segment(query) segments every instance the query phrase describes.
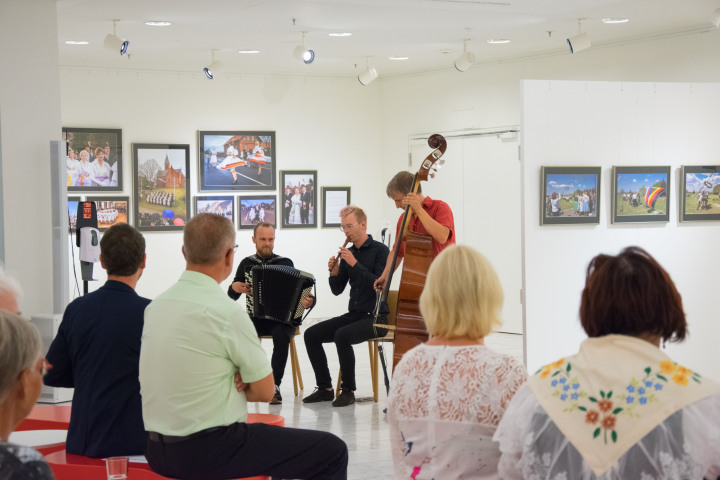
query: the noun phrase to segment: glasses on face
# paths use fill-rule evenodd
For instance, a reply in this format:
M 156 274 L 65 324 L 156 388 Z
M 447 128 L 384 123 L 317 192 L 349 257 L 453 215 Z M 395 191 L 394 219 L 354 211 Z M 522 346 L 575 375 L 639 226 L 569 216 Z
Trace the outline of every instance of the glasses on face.
M 342 225 L 339 227 L 341 231 L 345 232 L 346 231 L 357 225 L 357 222 L 356 224 Z
M 238 244 L 234 244 L 236 245 L 233 245 L 233 252 L 236 252 L 239 245 Z

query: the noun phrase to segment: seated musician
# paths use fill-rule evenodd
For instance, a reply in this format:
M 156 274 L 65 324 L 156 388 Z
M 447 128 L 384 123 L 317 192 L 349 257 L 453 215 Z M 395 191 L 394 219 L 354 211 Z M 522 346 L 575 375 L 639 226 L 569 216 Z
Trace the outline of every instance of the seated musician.
M 276 230 L 272 224 L 262 222 L 255 225 L 252 239 L 256 249 L 256 253 L 246 257 L 239 264 L 234 279 L 227 292 L 231 299 L 237 300 L 242 294 L 246 294 L 246 304 L 247 312 L 251 319 L 259 336 L 271 335 L 273 340 L 273 350 L 271 361 L 274 379 L 275 392 L 270 404 L 282 404 L 282 397 L 279 388 L 283 377 L 288 355 L 290 341 L 295 332 L 296 327 L 281 322 L 253 317 L 252 276 L 252 268 L 259 265 L 281 265 L 294 267 L 293 260 L 273 253 Z M 309 295 L 301 300 L 301 304 L 304 309 L 314 306 L 315 300 L 313 296 Z
M 355 402 L 355 361 L 353 345 L 387 334 L 387 329 L 373 327 L 376 296 L 373 285 L 385 266 L 389 252 L 387 246 L 373 239 L 367 232 L 367 219 L 363 210 L 352 205 L 341 209 L 341 227 L 347 238 L 353 245 L 349 248 L 341 247 L 338 258 L 331 257 L 328 266 L 330 271 L 329 282 L 333 295 L 341 295 L 349 282 L 350 286 L 349 311 L 337 317 L 323 321 L 307 329 L 304 334 L 305 345 L 316 377 L 317 387 L 314 393 L 303 399 L 303 403 L 313 403 L 334 400 L 333 387 L 323 343 L 335 342 L 342 376 L 341 393 L 331 404 L 335 407 L 349 406 Z
M 428 341 L 407 351 L 395 368 L 388 401 L 388 417 L 392 447 L 395 478 L 451 478 L 496 479 L 500 451 L 492 436 L 511 398 L 528 377 L 523 365 L 510 356 L 497 353 L 485 346 L 484 339 L 500 323 L 503 294 L 497 274 L 488 260 L 470 246 L 458 245 L 444 250 L 430 266 L 425 287 L 420 298 L 420 309 L 431 337 Z
M 428 234 L 432 237 L 433 258 L 437 256 L 444 248 L 455 243 L 455 233 L 454 220 L 452 211 L 447 203 L 422 195 L 422 190 L 419 184 L 416 193 L 412 192 L 414 175 L 406 171 L 401 171 L 392 178 L 386 188 L 386 195 L 393 200 L 397 208 L 404 209 L 409 205 L 411 209 L 411 214 L 408 218 L 407 228 L 414 232 Z M 402 214 L 398 220 L 396 235 L 396 239 L 393 251 L 398 250 L 396 268 L 404 256 L 405 248 L 405 242 L 400 231 L 403 219 Z M 389 277 L 393 255 L 389 255 L 383 274 L 374 284 L 376 289 L 383 289 Z
M 336 436 L 327 432 L 275 426 L 262 423 L 246 423 L 249 402 L 269 402 L 274 392 L 271 367 L 248 315 L 238 304 L 230 299 L 219 285 L 233 271 L 235 228 L 230 219 L 212 214 L 200 214 L 193 217 L 184 227 L 182 251 L 186 261 L 186 268 L 178 282 L 155 298 L 146 309 L 141 348 L 139 370 L 144 424 L 148 432 L 146 455 L 150 468 L 162 476 L 180 479 L 230 479 L 265 475 L 283 478 L 322 479 L 347 479 L 348 446 Z
M 660 347 L 661 342 L 681 342 L 689 332 L 681 297 L 669 275 L 646 251 L 638 247 L 628 247 L 615 256 L 601 254 L 593 258 L 588 267 L 579 310 L 580 322 L 589 338 L 583 341 L 577 354 L 562 358 L 541 368 L 517 391 L 495 433 L 502 454 L 499 465 L 500 477 L 504 479 L 540 478 L 547 479 L 716 479 L 720 474 L 720 385 L 671 359 Z

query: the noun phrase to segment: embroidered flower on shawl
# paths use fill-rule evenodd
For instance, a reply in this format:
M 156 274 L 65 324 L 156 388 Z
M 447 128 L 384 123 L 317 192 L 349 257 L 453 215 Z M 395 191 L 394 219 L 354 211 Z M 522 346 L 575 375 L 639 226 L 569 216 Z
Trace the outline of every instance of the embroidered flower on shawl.
M 543 367 L 537 372 L 541 379 L 551 378 L 550 385 L 554 390 L 552 395 L 568 405 L 563 411 L 567 413 L 578 411 L 585 412 L 585 423 L 589 425 L 601 424 L 592 431 L 593 438 L 598 438 L 602 433 L 604 444 L 608 444 L 608 435 L 613 443 L 617 442 L 618 435 L 615 429 L 622 414 L 632 418 L 640 416 L 644 405 L 658 401 L 657 394 L 663 390 L 663 384 L 668 382 L 668 376 L 672 374 L 671 381 L 680 386 L 687 386 L 691 379 L 697 383 L 701 383 L 700 375 L 687 368 L 669 360 L 660 362 L 656 370 L 649 366 L 644 369 L 644 375 L 639 379 L 632 377 L 625 388 L 626 392 L 618 395 L 613 400 L 613 391 L 599 390 L 599 397 L 590 395 L 582 389 L 577 377 L 571 376 L 572 364 L 562 359 Z M 591 408 L 592 403 L 596 404 L 596 408 Z M 571 387 L 574 391 L 568 396 Z

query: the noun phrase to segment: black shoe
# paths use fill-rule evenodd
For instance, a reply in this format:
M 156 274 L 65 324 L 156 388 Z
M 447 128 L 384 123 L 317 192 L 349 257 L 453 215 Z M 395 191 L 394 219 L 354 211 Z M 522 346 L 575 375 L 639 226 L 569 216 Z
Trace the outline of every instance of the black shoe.
M 310 395 L 302 399 L 303 403 L 314 403 L 333 400 L 334 394 L 332 390 L 328 390 L 322 389 L 316 387 L 315 391 Z
M 342 389 L 340 395 L 333 401 L 332 406 L 335 407 L 342 407 L 350 405 L 355 403 L 355 397 L 353 391 L 346 389 Z
M 282 397 L 278 385 L 275 385 L 275 393 L 273 397 L 269 403 L 273 405 L 282 404 Z

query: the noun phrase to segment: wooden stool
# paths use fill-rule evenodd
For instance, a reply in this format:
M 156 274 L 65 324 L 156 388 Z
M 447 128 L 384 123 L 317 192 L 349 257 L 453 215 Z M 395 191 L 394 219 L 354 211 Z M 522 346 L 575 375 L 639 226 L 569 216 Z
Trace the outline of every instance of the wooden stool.
M 291 337 L 289 345 L 289 358 L 291 362 L 291 367 L 295 397 L 298 395 L 298 385 L 300 390 L 304 390 L 302 375 L 300 369 L 298 356 L 295 341 L 295 337 L 299 335 L 299 327 L 297 326 L 293 337 Z M 261 336 L 260 339 L 272 339 L 272 336 Z

